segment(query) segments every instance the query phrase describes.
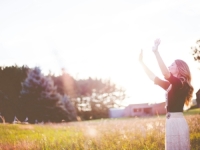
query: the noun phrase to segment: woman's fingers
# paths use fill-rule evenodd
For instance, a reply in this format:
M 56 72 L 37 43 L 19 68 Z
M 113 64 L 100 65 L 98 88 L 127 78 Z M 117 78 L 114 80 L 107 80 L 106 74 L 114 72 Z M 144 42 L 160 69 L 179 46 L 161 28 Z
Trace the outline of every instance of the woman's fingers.
M 160 43 L 160 39 L 156 39 L 154 43 L 156 44 L 154 45 L 159 45 Z

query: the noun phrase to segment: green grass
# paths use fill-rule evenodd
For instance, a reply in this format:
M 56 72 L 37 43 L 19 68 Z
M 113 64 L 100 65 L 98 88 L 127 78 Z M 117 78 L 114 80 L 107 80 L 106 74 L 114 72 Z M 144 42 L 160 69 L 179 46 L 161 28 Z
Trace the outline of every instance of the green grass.
M 110 119 L 106 119 L 77 122 L 64 123 L 60 124 L 30 125 L 20 124 L 0 124 L 0 150 L 57 150 L 160 150 L 164 149 L 165 123 L 165 117 L 161 116 L 156 116 L 158 117 L 140 118 Z M 191 110 L 186 113 L 185 116 L 190 128 L 190 133 L 191 149 L 195 150 L 200 149 L 200 120 L 199 109 L 195 110 Z
M 190 109 L 185 111 L 184 114 L 187 115 L 200 114 L 200 108 L 196 108 L 194 109 Z

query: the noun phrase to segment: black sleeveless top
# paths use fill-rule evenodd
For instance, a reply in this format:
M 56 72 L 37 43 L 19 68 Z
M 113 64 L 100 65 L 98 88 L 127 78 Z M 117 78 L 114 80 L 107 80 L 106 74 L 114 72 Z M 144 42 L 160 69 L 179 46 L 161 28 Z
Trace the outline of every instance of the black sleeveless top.
M 183 112 L 183 109 L 185 101 L 189 87 L 187 83 L 182 81 L 182 79 L 176 77 L 171 74 L 170 75 L 170 76 L 167 80 L 165 77 L 166 81 L 161 79 L 157 77 L 154 79 L 154 83 L 158 85 L 164 89 L 165 90 L 167 90 L 171 83 L 171 88 L 168 93 L 167 96 L 167 112 Z

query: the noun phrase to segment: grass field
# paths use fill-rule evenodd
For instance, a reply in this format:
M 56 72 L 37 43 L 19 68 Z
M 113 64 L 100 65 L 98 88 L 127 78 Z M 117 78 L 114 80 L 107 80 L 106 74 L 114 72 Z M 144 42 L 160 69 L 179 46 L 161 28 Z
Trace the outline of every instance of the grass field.
M 155 117 L 143 118 L 132 118 L 110 119 L 106 119 L 87 121 L 56 124 L 43 124 L 39 125 L 21 124 L 0 124 L 0 150 L 164 150 L 165 120 L 165 116 L 157 116 Z M 200 149 L 200 109 L 195 109 L 185 112 L 184 111 L 185 116 L 190 128 L 190 133 L 191 149 L 198 150 Z

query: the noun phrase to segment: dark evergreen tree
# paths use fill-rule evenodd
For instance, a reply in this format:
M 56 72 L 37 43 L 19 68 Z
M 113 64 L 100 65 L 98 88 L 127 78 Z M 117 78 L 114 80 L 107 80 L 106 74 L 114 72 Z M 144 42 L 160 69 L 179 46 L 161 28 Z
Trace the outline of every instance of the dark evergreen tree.
M 19 67 L 17 66 L 10 66 L 8 67 L 0 67 L 0 109 L 1 115 L 4 116 L 6 122 L 12 123 L 14 119 L 15 116 L 22 120 L 25 119 L 24 113 L 21 110 L 21 104 L 19 100 L 19 97 L 21 89 L 21 83 L 26 77 L 26 72 L 28 69 L 28 67 L 26 66 Z
M 74 109 L 69 107 L 74 107 L 71 105 L 69 105 L 70 101 L 69 102 L 65 95 L 64 96 L 60 94 L 57 92 L 57 88 L 54 84 L 53 79 L 49 76 L 44 76 L 41 72 L 41 70 L 37 67 L 33 69 L 29 69 L 28 75 L 24 82 L 22 83 L 21 100 L 22 100 L 24 104 L 24 108 L 30 123 L 34 123 L 36 121 L 35 120 L 47 122 L 49 121 L 54 122 L 61 122 L 62 120 L 69 121 L 74 120 L 74 116 L 76 116 L 72 110 Z M 68 104 L 68 107 L 65 105 Z

